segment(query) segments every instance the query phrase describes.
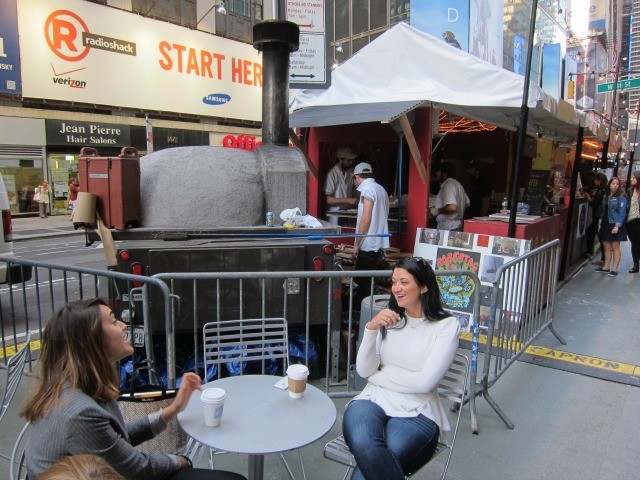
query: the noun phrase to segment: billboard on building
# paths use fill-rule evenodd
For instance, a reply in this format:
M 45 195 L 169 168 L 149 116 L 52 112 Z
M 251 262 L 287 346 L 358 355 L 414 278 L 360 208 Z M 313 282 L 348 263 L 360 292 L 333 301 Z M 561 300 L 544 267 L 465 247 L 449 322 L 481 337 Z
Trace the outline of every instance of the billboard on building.
M 0 93 L 10 93 L 21 94 L 21 89 L 20 65 L 19 42 L 16 4 L 15 0 L 0 0 L 0 34 Z
M 503 66 L 503 26 L 504 11 L 503 0 L 472 0 L 470 5 L 469 52 L 474 55 L 495 65 L 501 67 Z
M 543 46 L 542 67 L 542 81 L 541 86 L 544 91 L 555 98 L 561 98 L 562 73 L 561 50 L 561 45 L 557 43 L 555 44 L 548 44 Z
M 516 74 L 525 75 L 526 66 L 525 47 L 525 38 L 515 34 L 513 42 L 513 70 Z
M 465 51 L 469 52 L 469 0 L 411 0 L 410 8 L 411 14 L 410 22 L 413 27 L 439 38 L 451 45 Z
M 590 0 L 589 4 L 589 8 L 588 25 L 589 30 L 605 30 L 606 9 L 605 0 Z
M 63 5 L 45 0 L 18 0 L 18 19 L 24 96 L 77 102 L 138 108 L 144 111 L 163 111 L 255 121 L 261 120 L 262 68 L 261 55 L 250 45 L 182 27 L 145 18 L 135 14 L 78 0 L 66 0 Z

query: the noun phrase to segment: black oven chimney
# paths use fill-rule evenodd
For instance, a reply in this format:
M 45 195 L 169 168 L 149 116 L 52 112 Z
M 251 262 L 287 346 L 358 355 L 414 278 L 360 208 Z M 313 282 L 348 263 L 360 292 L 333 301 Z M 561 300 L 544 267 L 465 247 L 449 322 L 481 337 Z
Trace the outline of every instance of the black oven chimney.
M 289 85 L 289 54 L 299 49 L 299 26 L 292 22 L 281 20 L 267 20 L 253 25 L 253 46 L 263 54 L 263 83 L 262 106 L 262 143 L 287 146 L 289 142 L 289 103 L 288 99 Z

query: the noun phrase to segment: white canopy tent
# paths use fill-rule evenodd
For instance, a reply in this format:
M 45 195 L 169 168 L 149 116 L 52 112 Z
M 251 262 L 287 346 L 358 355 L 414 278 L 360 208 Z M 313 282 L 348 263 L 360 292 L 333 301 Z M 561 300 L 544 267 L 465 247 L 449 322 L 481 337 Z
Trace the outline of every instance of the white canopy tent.
M 290 104 L 290 127 L 323 126 L 370 122 L 390 122 L 421 106 L 428 106 L 511 130 L 517 130 L 520 118 L 524 77 L 495 66 L 445 43 L 404 23 L 400 23 L 387 31 L 358 52 L 332 72 L 332 86 L 325 90 L 305 90 L 297 93 Z M 566 143 L 576 139 L 580 122 L 584 122 L 584 114 L 575 110 L 568 102 L 555 100 L 535 85 L 530 84 L 528 134 L 541 134 L 547 138 Z

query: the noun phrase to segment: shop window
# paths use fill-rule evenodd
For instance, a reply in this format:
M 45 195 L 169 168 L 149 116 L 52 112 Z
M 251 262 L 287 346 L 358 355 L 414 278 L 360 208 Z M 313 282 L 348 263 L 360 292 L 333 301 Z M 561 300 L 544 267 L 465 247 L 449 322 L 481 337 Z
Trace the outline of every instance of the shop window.
M 371 30 L 383 27 L 388 24 L 387 5 L 387 0 L 370 0 L 370 28 Z
M 349 26 L 349 6 L 350 8 L 349 0 L 335 0 L 334 5 L 334 40 L 346 38 L 350 37 Z
M 189 27 L 194 28 L 197 21 L 196 17 L 197 5 L 197 0 L 132 0 L 132 11 L 152 18 L 155 18 Z
M 367 31 L 369 26 L 369 4 L 368 0 L 353 0 L 352 6 L 353 10 L 352 19 L 352 28 L 353 36 Z
M 0 172 L 3 177 L 8 196 L 12 214 L 38 212 L 38 204 L 32 200 L 36 187 L 42 183 L 42 170 L 41 161 L 28 161 L 33 166 L 29 167 L 24 166 L 24 160 L 2 160 L 0 166 Z M 38 166 L 34 166 L 37 162 Z
M 254 11 L 254 19 L 259 21 L 263 20 L 263 3 L 261 0 L 259 1 L 255 1 L 253 5 Z
M 251 19 L 251 0 L 231 0 L 224 3 L 229 5 L 228 10 L 238 15 L 241 15 Z

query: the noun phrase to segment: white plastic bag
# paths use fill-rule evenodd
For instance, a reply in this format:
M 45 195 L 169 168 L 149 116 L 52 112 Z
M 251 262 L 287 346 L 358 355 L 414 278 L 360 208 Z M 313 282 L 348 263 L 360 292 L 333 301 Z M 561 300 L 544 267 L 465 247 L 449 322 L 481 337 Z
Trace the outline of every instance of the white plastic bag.
M 290 209 L 286 209 L 281 212 L 279 216 L 283 221 L 285 226 L 290 225 L 298 226 L 297 220 L 302 216 L 300 209 L 297 207 Z
M 314 217 L 310 215 L 303 215 L 305 216 L 300 216 L 297 221 L 297 226 L 302 227 L 314 228 L 318 228 L 322 227 L 322 226 L 321 222 Z

